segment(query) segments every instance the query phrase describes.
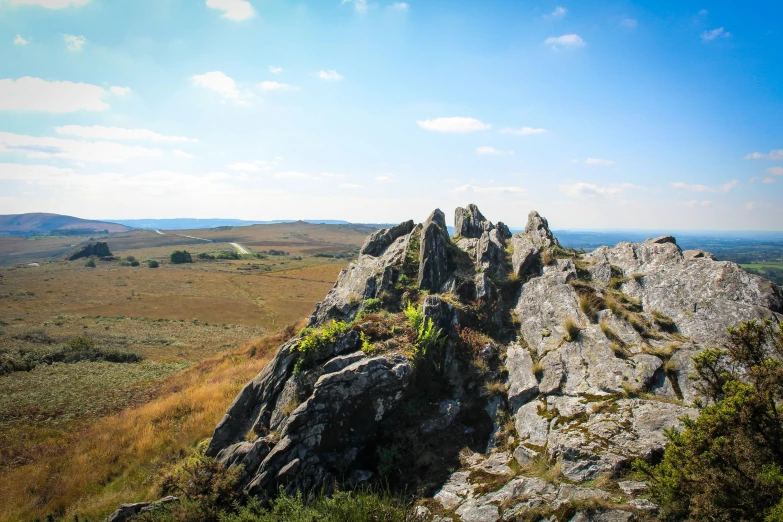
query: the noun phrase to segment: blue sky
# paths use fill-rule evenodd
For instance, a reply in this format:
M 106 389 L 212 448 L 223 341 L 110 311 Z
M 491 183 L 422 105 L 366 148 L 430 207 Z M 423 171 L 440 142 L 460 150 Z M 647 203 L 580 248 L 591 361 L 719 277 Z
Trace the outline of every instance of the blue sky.
M 422 1 L 323 0 L 0 0 L 0 213 L 53 212 L 92 218 L 220 217 L 250 219 L 343 219 L 358 222 L 422 221 L 437 206 L 451 216 L 454 207 L 475 201 L 490 219 L 523 226 L 529 209 L 538 209 L 555 228 L 783 229 L 783 4 L 774 0 L 745 3 L 705 1 Z

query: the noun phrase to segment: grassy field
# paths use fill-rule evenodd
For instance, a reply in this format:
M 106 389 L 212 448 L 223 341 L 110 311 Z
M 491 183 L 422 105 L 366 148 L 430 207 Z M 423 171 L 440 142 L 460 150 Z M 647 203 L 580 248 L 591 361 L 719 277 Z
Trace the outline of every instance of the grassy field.
M 761 263 L 748 263 L 739 265 L 743 268 L 758 269 L 772 268 L 775 269 L 783 269 L 783 263 L 771 262 L 765 262 Z
M 86 268 L 84 259 L 66 262 L 61 257 L 83 238 L 0 238 L 0 260 L 14 262 L 0 268 L 0 520 L 24 520 L 50 512 L 103 515 L 121 502 L 149 497 L 161 469 L 181 456 L 210 433 L 239 388 L 262 368 L 270 348 L 266 335 L 308 316 L 317 301 L 322 299 L 372 228 L 295 223 L 192 231 L 134 231 L 104 237 L 117 260 L 95 260 L 96 268 Z M 197 253 L 235 252 L 234 242 L 252 253 L 235 259 L 197 259 Z M 183 248 L 193 253 L 194 263 L 174 265 L 167 262 L 170 252 Z M 251 345 L 262 348 L 257 356 L 245 354 Z M 144 260 L 157 259 L 160 268 L 148 268 Z M 143 263 L 129 267 L 129 255 Z M 72 348 L 87 342 L 89 351 Z M 177 234 L 199 237 L 210 241 L 185 238 Z

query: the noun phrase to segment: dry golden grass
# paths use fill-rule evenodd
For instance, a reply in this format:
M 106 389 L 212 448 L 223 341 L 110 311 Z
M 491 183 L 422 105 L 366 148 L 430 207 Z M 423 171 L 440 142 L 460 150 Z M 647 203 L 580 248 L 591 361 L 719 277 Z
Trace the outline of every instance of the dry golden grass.
M 83 431 L 71 436 L 68 445 L 33 462 L 10 471 L 0 478 L 0 521 L 16 521 L 44 515 L 49 512 L 70 516 L 76 513 L 90 517 L 103 516 L 124 502 L 145 500 L 153 497 L 156 482 L 163 472 L 184 456 L 201 440 L 208 437 L 241 387 L 261 370 L 271 357 L 274 347 L 298 330 L 300 323 L 274 335 L 265 337 L 226 354 L 206 360 L 165 380 L 155 399 L 145 404 L 102 419 Z

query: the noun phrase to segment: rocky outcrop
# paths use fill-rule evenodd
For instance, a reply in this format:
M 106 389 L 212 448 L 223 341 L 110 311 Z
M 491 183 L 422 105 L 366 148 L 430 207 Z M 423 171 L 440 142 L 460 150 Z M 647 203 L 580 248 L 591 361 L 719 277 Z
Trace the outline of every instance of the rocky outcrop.
M 74 251 L 67 255 L 66 259 L 70 261 L 94 256 L 97 257 L 112 257 L 112 254 L 106 242 L 97 242 L 93 243 L 88 243 L 79 247 Z
M 597 249 L 588 255 L 562 248 L 539 213 L 530 212 L 525 230 L 512 236 L 506 225 L 489 222 L 474 205 L 455 211 L 455 239 L 448 238 L 444 214 L 437 209 L 421 226 L 408 222 L 372 235 L 309 320 L 313 330 L 283 344 L 270 364 L 241 391 L 216 429 L 206 452 L 229 467 L 242 466 L 242 489 L 266 499 L 282 488 L 289 492 L 380 482 L 425 492 L 431 497 L 419 511 L 425 520 L 510 521 L 535 512 L 546 520 L 629 521 L 657 508 L 641 495 L 644 487 L 626 478 L 630 462 L 636 458 L 655 459 L 666 447 L 665 430 L 680 426 L 680 418 L 696 415 L 692 357 L 706 347 L 721 344 L 726 328 L 749 319 L 783 320 L 783 295 L 779 286 L 701 251 L 682 252 L 671 236 Z M 352 321 L 370 298 L 379 298 L 383 310 L 363 313 L 357 321 L 336 328 L 332 320 Z M 312 336 L 330 328 L 340 332 L 313 347 Z M 431 323 L 441 338 L 427 337 L 414 322 Z M 422 313 L 403 313 L 409 302 Z
M 163 507 L 168 504 L 179 502 L 179 498 L 172 496 L 168 496 L 153 502 L 143 502 L 127 504 L 123 504 L 116 510 L 107 517 L 107 522 L 125 522 L 139 515 L 152 512 Z

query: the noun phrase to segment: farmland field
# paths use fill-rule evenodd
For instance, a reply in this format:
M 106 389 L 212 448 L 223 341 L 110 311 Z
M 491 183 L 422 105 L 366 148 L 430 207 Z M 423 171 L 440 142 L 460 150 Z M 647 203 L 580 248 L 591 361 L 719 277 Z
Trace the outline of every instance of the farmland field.
M 75 436 L 106 417 L 151 402 L 192 367 L 305 318 L 332 287 L 339 271 L 345 267 L 373 228 L 352 226 L 293 223 L 192 231 L 132 231 L 93 239 L 107 242 L 116 259 L 108 261 L 95 260 L 95 269 L 85 266 L 85 259 L 64 261 L 62 256 L 89 237 L 0 237 L 0 331 L 0 478 L 65 452 Z M 186 250 L 192 254 L 193 263 L 171 264 L 168 257 L 173 250 Z M 259 370 L 254 361 L 242 375 Z M 238 255 L 234 242 L 251 254 Z M 147 267 L 150 260 L 158 261 L 159 268 Z M 240 383 L 230 383 L 231 395 Z M 216 413 L 228 404 L 213 406 Z M 7 517 L 0 506 L 0 521 Z

